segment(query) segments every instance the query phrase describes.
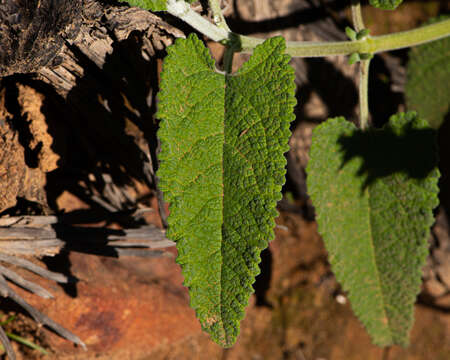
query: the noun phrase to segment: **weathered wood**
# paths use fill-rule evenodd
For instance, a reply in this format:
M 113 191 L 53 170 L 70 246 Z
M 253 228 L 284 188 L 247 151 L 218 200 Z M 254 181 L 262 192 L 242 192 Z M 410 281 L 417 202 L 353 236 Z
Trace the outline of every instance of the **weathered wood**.
M 81 24 L 81 9 L 83 0 L 2 0 L 0 4 L 0 77 L 17 73 L 27 73 L 36 71 L 53 61 L 60 51 L 64 41 L 69 40 L 77 35 Z
M 115 248 L 118 256 L 130 255 L 130 256 L 138 254 L 137 248 L 152 250 L 160 249 L 175 246 L 174 242 L 166 239 L 165 232 L 151 225 L 145 226 L 135 229 L 116 230 L 101 228 L 77 227 L 59 224 L 54 227 L 46 225 L 44 227 L 16 225 L 8 227 L 0 227 L 0 262 L 2 259 L 2 254 L 13 255 L 31 255 L 39 257 L 56 255 L 64 248 L 68 250 L 80 250 L 85 244 L 87 252 L 90 247 L 110 247 Z M 162 252 L 156 252 L 153 254 L 147 254 L 144 250 L 139 251 L 140 256 L 153 257 L 157 256 Z M 45 223 L 42 216 L 34 223 Z M 47 222 L 51 222 L 56 225 L 54 217 L 50 217 Z M 136 248 L 133 251 L 124 248 Z M 33 217 L 27 217 L 29 221 Z
M 0 265 L 0 273 L 6 278 L 23 288 L 41 297 L 46 298 L 53 298 L 53 295 L 45 289 L 40 286 L 25 279 L 10 269 L 6 267 Z
M 3 254 L 13 255 L 30 256 L 35 256 L 39 258 L 45 256 L 54 256 L 58 254 L 65 245 L 63 241 L 56 239 L 52 239 L 48 240 L 28 240 L 24 241 L 18 240 L 6 240 L 0 241 L 0 253 Z
M 138 108 L 130 111 L 148 124 L 155 110 L 154 102 L 157 86 L 157 67 L 162 51 L 177 37 L 184 37 L 183 33 L 169 25 L 150 12 L 109 1 L 83 0 L 0 0 L 0 77 L 21 73 L 34 73 L 30 76 L 16 78 L 31 81 L 26 86 L 30 87 L 39 84 L 35 91 L 43 91 L 42 106 L 36 106 L 43 118 L 53 114 L 44 111 L 45 105 L 64 102 L 64 109 L 81 121 L 72 125 L 92 162 L 98 162 L 99 147 L 120 142 L 124 159 L 118 159 L 117 164 L 124 164 L 131 178 L 144 181 L 153 188 L 156 182 L 153 164 L 156 164 L 155 152 L 157 141 L 143 126 L 135 126 L 139 134 L 125 134 L 122 128 L 115 137 L 105 133 L 103 123 L 110 127 L 111 107 L 122 98 L 125 86 L 117 86 L 109 98 L 110 90 L 123 78 L 111 68 L 111 59 L 125 59 L 118 66 L 122 68 L 128 65 L 128 50 L 117 51 L 119 43 L 137 39 L 137 54 L 145 60 L 144 66 L 151 64 L 153 73 L 151 83 L 143 87 L 150 93 L 139 93 Z M 68 282 L 68 277 L 47 270 L 19 256 L 53 256 L 63 250 L 73 250 L 113 256 L 137 256 L 156 257 L 172 255 L 160 249 L 174 245 L 160 229 L 150 226 L 120 231 L 108 229 L 74 227 L 61 221 L 61 216 L 21 216 L 0 218 L 0 296 L 8 297 L 26 310 L 38 322 L 47 326 L 65 338 L 84 346 L 80 339 L 26 303 L 8 284 L 5 278 L 43 297 L 51 297 L 50 293 L 15 273 L 13 268 L 18 267 L 35 273 L 47 279 L 59 282 Z M 22 104 L 16 100 L 19 86 L 14 84 L 15 76 L 1 82 L 9 98 L 0 95 L 0 129 L 10 136 L 0 148 L 0 161 L 5 155 L 5 169 L 25 169 L 23 149 L 14 153 L 22 162 L 12 163 L 12 152 L 3 150 L 16 147 L 27 149 L 29 144 L 17 140 L 18 127 L 11 129 L 11 123 L 16 125 L 22 116 Z M 88 170 L 96 178 L 85 187 L 92 200 L 115 216 L 123 211 L 131 219 L 135 216 L 128 211 L 134 208 L 136 200 L 130 198 L 121 182 L 115 182 L 107 172 Z M 17 188 L 5 185 L 5 205 L 1 211 L 14 205 L 27 177 L 21 173 L 15 176 L 11 170 L 0 173 Z M 101 137 L 84 130 L 83 124 L 89 123 L 98 118 Z M 14 353 L 5 334 L 0 327 L 0 338 L 10 358 L 14 359 Z M 70 116 L 60 116 L 62 125 L 71 122 Z M 101 106 L 85 100 L 93 94 Z M 56 131 L 51 133 L 53 139 L 65 143 Z M 42 198 L 23 196 L 26 200 L 41 202 Z M 133 89 L 126 97 L 138 99 Z M 35 118 L 21 120 L 27 127 Z M 126 146 L 135 151 L 132 159 Z M 131 141 L 123 146 L 124 139 L 133 137 Z M 141 150 L 141 154 L 134 150 L 135 143 Z M 65 160 L 64 154 L 60 153 L 61 161 Z M 36 177 L 31 171 L 28 178 Z M 97 183 L 103 184 L 95 189 Z
M 0 218 L 0 227 L 8 227 L 14 225 L 19 226 L 38 226 L 49 225 L 54 224 L 58 222 L 58 216 L 29 216 L 25 215 L 23 216 L 16 216 L 4 217 Z
M 102 70 L 107 56 L 113 52 L 113 45 L 128 38 L 133 31 L 142 34 L 142 46 L 143 56 L 147 58 L 154 56 L 156 51 L 162 50 L 173 42 L 175 37 L 185 37 L 182 32 L 166 23 L 157 16 L 148 11 L 137 8 L 131 8 L 125 5 L 121 6 L 113 5 L 92 0 L 85 0 L 82 10 L 83 21 L 79 27 L 79 31 L 77 35 L 61 47 L 58 57 L 58 65 L 50 64 L 41 68 L 38 72 L 40 78 L 52 85 L 59 94 L 65 97 L 76 84 L 78 80 L 84 76 L 87 70 L 80 61 L 80 55 L 84 56 Z
M 148 90 L 142 82 L 133 85 L 142 91 L 137 95 L 133 89 L 129 94 L 124 88 L 130 79 L 125 80 L 121 85 L 115 71 L 111 71 L 111 67 L 118 66 L 123 69 L 134 64 L 126 58 L 127 54 L 120 55 L 119 47 L 130 38 L 136 38 L 141 55 L 140 63 L 148 62 L 147 67 L 157 63 L 157 53 L 162 51 L 178 37 L 184 37 L 184 33 L 168 24 L 152 13 L 138 8 L 131 8 L 126 5 L 118 6 L 91 0 L 85 0 L 82 12 L 83 21 L 77 37 L 65 43 L 58 56 L 58 66 L 51 65 L 42 67 L 37 73 L 37 78 L 51 85 L 56 92 L 68 101 L 68 105 L 81 117 L 101 119 L 105 119 L 105 114 L 110 114 L 113 103 L 122 103 L 124 96 L 132 96 L 125 103 L 139 105 L 130 111 L 137 114 L 139 131 L 127 134 L 141 150 L 141 156 L 122 160 L 120 151 L 116 162 L 129 164 L 130 176 L 145 182 L 150 188 L 155 189 L 159 205 L 158 209 L 164 226 L 167 225 L 165 210 L 162 199 L 162 195 L 156 186 L 157 180 L 155 175 L 157 139 L 150 118 L 155 110 L 154 102 L 157 86 L 156 76 Z M 94 195 L 91 199 L 109 211 L 124 210 L 128 201 L 126 193 L 113 184 L 106 182 L 102 190 L 102 198 Z M 86 92 L 96 94 L 109 94 L 101 107 L 92 103 L 92 99 L 86 101 Z M 110 93 L 110 89 L 103 89 L 92 69 L 101 70 L 102 83 L 121 88 L 121 92 Z M 98 143 L 107 144 L 114 140 L 100 132 Z M 87 138 L 85 144 L 91 154 L 99 153 L 95 146 Z M 111 63 L 111 59 L 123 56 L 120 65 Z M 121 139 L 122 143 L 126 137 L 122 133 Z M 128 153 L 125 148 L 122 154 Z M 138 71 L 147 72 L 143 69 Z
M 47 270 L 25 259 L 18 257 L 0 253 L 0 261 L 13 265 L 23 268 L 36 274 L 47 279 L 61 283 L 67 283 L 68 279 L 65 275 Z
M 117 3 L 92 0 L 31 0 L 27 1 L 5 0 L 0 2 L 0 77 L 17 73 L 34 72 L 33 79 L 40 80 L 50 85 L 43 98 L 50 103 L 55 91 L 66 101 L 65 107 L 74 118 L 82 120 L 73 125 L 77 137 L 83 145 L 87 164 L 98 161 L 98 154 L 109 153 L 109 143 L 121 142 L 123 147 L 115 163 L 118 168 L 123 163 L 130 177 L 144 182 L 151 188 L 156 190 L 163 224 L 166 217 L 161 195 L 156 188 L 155 170 L 157 141 L 150 119 L 155 110 L 154 102 L 157 85 L 156 70 L 159 53 L 177 37 L 184 37 L 183 32 L 169 25 L 151 12 Z M 152 84 L 142 86 L 144 81 L 133 86 L 144 91 L 132 90 L 129 95 L 126 88 L 129 78 L 118 84 L 123 79 L 111 67 L 125 69 L 132 64 L 127 58 L 128 54 L 122 43 L 131 38 L 130 44 L 136 39 L 141 64 L 147 62 L 152 68 L 153 75 Z M 111 182 L 106 181 L 92 192 L 91 200 L 110 212 L 128 209 L 133 206 L 133 201 L 115 180 Z M 28 176 L 7 172 L 5 180 L 14 185 L 1 186 L 8 189 L 3 202 L 0 190 L 0 212 L 15 205 L 17 196 L 46 205 L 46 198 L 19 194 L 19 190 L 29 188 L 21 185 L 19 180 L 38 178 L 34 173 Z M 131 104 L 138 107 L 130 110 L 140 122 L 130 127 L 135 133 L 120 134 L 116 130 L 100 131 L 100 137 L 94 131 L 102 126 L 102 121 L 109 125 L 120 115 L 111 113 L 123 111 L 125 107 L 119 110 L 113 105 L 122 103 Z M 5 146 L 0 146 L 1 153 L 16 154 L 23 163 L 23 153 L 3 150 L 15 142 L 27 148 L 29 144 L 20 144 L 14 136 L 15 132 L 8 128 L 8 132 L 12 138 Z M 94 123 L 91 119 L 99 120 L 92 131 L 84 131 L 80 126 L 84 122 Z M 8 155 L 5 168 L 27 169 L 26 165 L 10 166 L 12 155 Z M 55 123 L 54 131 L 65 132 L 67 127 Z M 70 128 L 72 119 L 68 116 L 60 120 Z M 66 159 L 64 152 L 59 154 L 60 166 Z M 102 173 L 94 173 L 97 183 L 101 182 Z M 64 144 L 63 136 L 58 136 L 54 143 Z M 41 178 L 45 180 L 45 174 L 40 172 Z M 42 185 L 32 187 L 42 190 Z M 137 144 L 141 152 L 135 150 Z M 91 137 L 97 138 L 94 144 Z M 12 86 L 11 96 L 15 91 Z M 116 64 L 120 56 L 120 64 Z M 147 71 L 139 67 L 139 71 Z

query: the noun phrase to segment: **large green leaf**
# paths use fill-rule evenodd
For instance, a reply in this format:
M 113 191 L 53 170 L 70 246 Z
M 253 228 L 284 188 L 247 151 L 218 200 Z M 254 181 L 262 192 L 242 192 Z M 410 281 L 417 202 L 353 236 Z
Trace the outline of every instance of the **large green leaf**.
M 411 49 L 409 56 L 409 61 L 407 69 L 407 82 L 405 88 L 405 92 L 408 108 L 418 111 L 430 124 L 434 128 L 439 128 L 443 122 L 450 109 L 450 36 L 443 39 L 431 42 Z M 442 20 L 449 17 L 442 17 L 432 22 Z
M 250 60 L 235 74 L 227 76 L 216 71 L 214 62 L 201 41 L 194 34 L 185 39 L 179 39 L 170 47 L 163 67 L 158 117 L 162 120 L 158 134 L 161 140 L 160 167 L 158 175 L 165 198 L 170 204 L 168 237 L 176 241 L 179 254 L 177 260 L 182 267 L 186 285 L 189 289 L 191 303 L 203 327 L 215 341 L 224 346 L 231 346 L 236 340 L 255 277 L 259 271 L 260 253 L 273 237 L 274 218 L 277 214 L 275 207 L 284 181 L 285 163 L 284 152 L 288 151 L 289 125 L 294 118 L 293 109 L 295 102 L 294 70 L 288 65 L 289 57 L 284 54 L 285 44 L 282 38 L 269 39 L 256 48 Z
M 434 131 L 412 112 L 391 117 L 390 122 L 381 130 L 361 131 L 343 118 L 331 119 L 314 130 L 308 170 L 308 189 L 317 213 L 319 229 L 328 250 L 330 263 L 337 278 L 349 295 L 355 313 L 365 326 L 376 344 L 383 346 L 394 344 L 407 345 L 409 332 L 413 319 L 413 305 L 421 283 L 421 269 L 425 262 L 427 254 L 429 229 L 433 221 L 432 209 L 438 205 L 438 176 Z
M 370 4 L 375 7 L 378 8 L 385 10 L 393 10 L 397 8 L 402 2 L 404 0 L 370 0 Z

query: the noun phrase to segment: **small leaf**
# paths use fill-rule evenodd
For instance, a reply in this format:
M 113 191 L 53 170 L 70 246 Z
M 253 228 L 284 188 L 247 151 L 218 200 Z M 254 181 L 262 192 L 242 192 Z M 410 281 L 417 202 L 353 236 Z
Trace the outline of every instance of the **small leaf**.
M 360 54 L 360 60 L 369 60 L 373 58 L 374 56 L 373 54 L 369 53 L 364 53 Z
M 438 205 L 438 183 L 439 173 L 436 166 L 435 132 L 427 126 L 426 122 L 412 113 L 394 115 L 382 130 L 361 131 L 343 118 L 331 119 L 314 129 L 307 180 L 308 189 L 316 210 L 319 229 L 327 248 L 332 269 L 345 290 L 349 292 L 349 298 L 355 313 L 367 329 L 375 344 L 383 346 L 394 344 L 407 345 L 409 341 L 408 336 L 413 320 L 413 306 L 421 285 L 421 270 L 424 265 L 428 251 L 429 228 L 433 222 L 432 209 Z
M 370 34 L 370 30 L 366 29 L 362 29 L 361 31 L 357 33 L 356 38 L 356 40 L 361 40 L 368 36 Z
M 370 4 L 375 7 L 378 8 L 385 10 L 393 10 L 397 8 L 402 2 L 404 0 L 370 0 Z
M 345 29 L 345 31 L 347 35 L 350 40 L 355 41 L 357 36 L 357 34 L 355 30 L 347 26 Z
M 360 61 L 361 60 L 360 55 L 359 53 L 352 53 L 350 56 L 348 61 L 350 65 L 352 65 Z
M 290 57 L 284 54 L 285 40 L 279 37 L 266 40 L 236 74 L 226 76 L 216 71 L 214 62 L 204 45 L 194 34 L 185 39 L 178 39 L 174 45 L 168 48 L 162 75 L 158 117 L 162 120 L 158 134 L 161 140 L 160 167 L 158 175 L 165 199 L 170 205 L 168 237 L 177 242 L 178 256 L 177 261 L 182 267 L 185 283 L 189 290 L 191 303 L 204 330 L 211 334 L 213 340 L 225 347 L 232 346 L 236 340 L 255 277 L 259 272 L 260 253 L 274 236 L 273 232 L 276 202 L 281 199 L 281 187 L 284 182 L 286 160 L 283 154 L 288 150 L 289 126 L 294 117 L 295 96 L 294 71 L 288 64 Z
M 429 122 L 432 127 L 436 129 L 440 127 L 450 110 L 450 36 L 446 38 L 428 43 L 411 49 L 409 53 L 409 60 L 407 68 L 407 80 L 405 88 L 405 92 L 408 108 L 417 111 Z M 448 16 L 434 20 L 433 22 L 448 18 Z

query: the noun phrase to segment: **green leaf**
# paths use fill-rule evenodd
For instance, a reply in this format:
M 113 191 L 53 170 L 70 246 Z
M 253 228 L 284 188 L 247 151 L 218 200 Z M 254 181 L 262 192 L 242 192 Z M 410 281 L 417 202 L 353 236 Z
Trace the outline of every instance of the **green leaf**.
M 409 62 L 407 68 L 407 82 L 405 88 L 405 92 L 407 103 L 409 109 L 418 111 L 430 124 L 434 128 L 439 128 L 450 110 L 450 36 L 446 38 L 425 44 L 411 49 L 409 53 Z M 438 18 L 442 20 L 449 17 Z
M 167 1 L 168 0 L 118 0 L 121 2 L 125 2 L 129 4 L 131 6 L 139 7 L 143 9 L 154 11 L 163 11 L 167 9 L 166 5 Z M 198 0 L 184 0 L 185 2 L 192 3 Z
M 362 30 L 358 32 L 356 36 L 356 40 L 361 40 L 365 38 L 370 34 L 370 30 L 368 29 L 362 29 Z
M 361 131 L 343 118 L 331 119 L 314 129 L 307 180 L 308 190 L 316 209 L 318 226 L 329 254 L 329 259 L 337 279 L 348 293 L 355 313 L 367 329 L 375 343 L 381 346 L 387 346 L 392 344 L 407 345 L 409 332 L 413 321 L 413 305 L 421 283 L 421 269 L 427 257 L 429 229 L 433 222 L 432 209 L 438 205 L 438 185 L 439 172 L 436 167 L 435 131 L 430 129 L 425 121 L 417 117 L 414 112 L 392 116 L 389 123 L 381 130 Z
M 345 29 L 346 34 L 349 39 L 353 41 L 356 41 L 357 34 L 355 30 L 347 26 Z
M 178 39 L 174 45 L 168 48 L 162 75 L 158 117 L 162 119 L 158 135 L 161 140 L 160 167 L 158 175 L 165 198 L 171 204 L 167 236 L 177 242 L 178 256 L 177 261 L 182 267 L 186 285 L 189 289 L 191 305 L 195 310 L 203 329 L 211 334 L 212 339 L 223 346 L 231 346 L 236 340 L 255 277 L 259 272 L 260 253 L 274 236 L 273 232 L 276 202 L 281 198 L 281 187 L 284 182 L 286 160 L 283 155 L 288 149 L 289 125 L 294 118 L 293 109 L 295 102 L 294 70 L 288 65 L 289 57 L 284 54 L 285 42 L 281 37 L 269 39 L 256 48 L 250 60 L 235 74 L 226 76 L 216 71 L 214 62 L 203 44 L 194 34 L 185 39 Z
M 370 4 L 375 7 L 378 8 L 385 10 L 393 10 L 397 8 L 402 2 L 404 0 L 370 0 Z
M 348 62 L 351 66 L 352 65 L 360 61 L 361 60 L 360 55 L 359 53 L 352 53 L 349 58 Z
M 9 332 L 5 332 L 8 337 L 30 348 L 39 352 L 44 355 L 48 355 L 48 353 L 45 349 L 38 345 L 20 336 Z
M 161 11 L 166 10 L 166 4 L 167 0 L 118 0 L 121 2 L 125 2 L 129 4 L 131 6 L 139 7 L 143 9 L 154 11 Z

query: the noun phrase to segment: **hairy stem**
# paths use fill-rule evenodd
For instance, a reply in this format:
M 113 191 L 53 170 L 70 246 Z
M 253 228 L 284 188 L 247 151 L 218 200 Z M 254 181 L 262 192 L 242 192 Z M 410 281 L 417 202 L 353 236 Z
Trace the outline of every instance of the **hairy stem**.
M 358 32 L 359 32 L 365 28 L 365 27 L 362 15 L 360 0 L 352 0 L 351 10 L 354 27 L 357 33 Z
M 381 52 L 394 50 L 411 47 L 444 38 L 450 35 L 450 18 L 436 23 L 411 30 L 373 37 L 368 37 L 364 39 L 355 41 L 325 42 L 286 42 L 287 48 L 286 53 L 294 57 L 321 57 L 339 55 L 349 55 L 353 53 L 369 53 L 373 54 Z M 239 35 L 238 36 L 241 42 L 241 48 L 243 52 L 251 53 L 256 46 L 265 40 Z
M 369 125 L 369 116 L 368 93 L 369 75 L 370 59 L 366 60 L 362 60 L 359 65 L 360 66 L 359 73 L 359 77 L 360 81 L 359 86 L 359 96 L 360 118 L 360 125 L 361 129 L 367 129 Z
M 225 31 L 230 31 L 230 30 L 222 12 L 220 5 L 220 0 L 208 0 L 209 6 L 213 14 L 213 18 L 215 23 L 218 27 L 227 30 Z
M 287 46 L 286 53 L 294 57 L 321 57 L 337 55 L 349 55 L 353 53 L 376 53 L 410 47 L 446 37 L 450 35 L 450 18 L 436 23 L 411 30 L 386 35 L 371 37 L 356 41 L 326 42 L 287 42 Z M 239 41 L 242 52 L 251 53 L 256 46 L 262 43 L 264 39 L 255 38 L 232 33 L 211 23 L 190 8 L 189 4 L 181 0 L 168 0 L 167 7 L 168 12 L 186 22 L 194 28 L 215 41 L 222 42 L 229 42 L 231 37 Z
M 209 5 L 212 12 L 214 21 L 217 26 L 231 33 L 231 31 L 227 24 L 221 9 L 220 6 L 220 0 L 208 0 Z M 231 41 L 229 41 L 226 48 L 224 55 L 223 63 L 224 69 L 227 74 L 231 74 L 232 70 L 232 66 L 234 55 L 237 49 L 235 43 Z
M 217 25 L 211 23 L 193 10 L 191 8 L 189 4 L 184 1 L 180 0 L 167 0 L 167 12 L 179 18 L 203 34 L 207 36 L 211 39 L 218 42 L 228 39 L 230 31 L 217 26 Z
M 359 96 L 360 118 L 360 126 L 362 130 L 368 128 L 369 120 L 368 91 L 369 75 L 370 59 L 362 60 L 359 64 Z M 351 10 L 354 27 L 357 32 L 361 31 L 365 28 L 361 9 L 361 5 L 359 0 L 352 0 Z

